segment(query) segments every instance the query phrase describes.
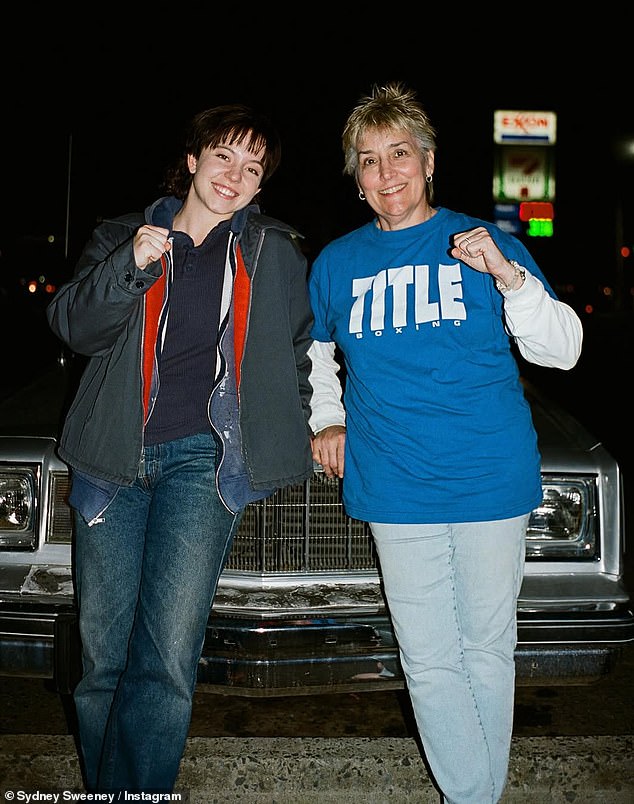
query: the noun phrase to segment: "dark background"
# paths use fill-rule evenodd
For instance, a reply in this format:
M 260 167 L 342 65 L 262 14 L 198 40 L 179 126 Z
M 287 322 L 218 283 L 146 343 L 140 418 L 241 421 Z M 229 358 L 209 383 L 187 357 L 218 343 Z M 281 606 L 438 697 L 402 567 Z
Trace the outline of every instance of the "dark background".
M 634 258 L 621 262 L 617 253 L 622 241 L 634 245 L 632 192 L 634 154 L 626 155 L 625 142 L 634 141 L 634 115 L 628 26 L 604 9 L 595 10 L 592 20 L 568 19 L 557 30 L 547 8 L 515 6 L 461 13 L 455 10 L 400 8 L 303 11 L 299 17 L 278 17 L 279 10 L 232 6 L 221 9 L 191 5 L 133 14 L 113 6 L 96 10 L 94 18 L 62 19 L 63 10 L 16 9 L 16 22 L 4 24 L 2 173 L 4 213 L 0 217 L 0 287 L 5 296 L 15 290 L 15 282 L 41 274 L 59 283 L 70 275 L 79 250 L 100 218 L 143 208 L 157 197 L 164 170 L 180 151 L 182 130 L 196 111 L 221 103 L 245 101 L 272 115 L 283 138 L 283 165 L 260 196 L 265 211 L 290 222 L 305 236 L 306 252 L 311 258 L 328 240 L 369 219 L 369 207 L 358 200 L 353 181 L 342 175 L 341 133 L 347 113 L 372 84 L 400 79 L 416 90 L 438 132 L 435 179 L 436 203 L 488 219 L 493 219 L 493 111 L 499 109 L 557 112 L 555 236 L 530 239 L 529 248 L 556 287 L 575 287 L 571 300 L 581 312 L 589 302 L 595 309 L 630 308 Z M 617 294 L 605 298 L 603 287 L 616 288 Z

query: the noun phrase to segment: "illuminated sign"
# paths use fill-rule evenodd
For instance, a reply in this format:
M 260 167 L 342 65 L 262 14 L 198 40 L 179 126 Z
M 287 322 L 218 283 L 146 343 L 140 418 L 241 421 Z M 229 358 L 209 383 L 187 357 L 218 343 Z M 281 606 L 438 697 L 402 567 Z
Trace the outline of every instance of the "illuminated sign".
M 554 232 L 553 219 L 535 218 L 531 218 L 528 223 L 527 235 L 533 237 L 552 237 Z
M 517 147 L 504 147 L 496 149 L 493 182 L 493 197 L 496 202 L 513 201 L 546 201 L 555 199 L 555 183 L 552 154 L 551 149 L 536 147 L 521 148 Z
M 552 203 L 548 202 L 522 202 L 519 206 L 519 217 L 521 221 L 529 221 L 532 219 L 554 219 L 554 208 Z
M 547 111 L 529 111 L 495 110 L 494 115 L 494 143 L 509 145 L 515 144 L 524 145 L 554 145 L 556 141 L 556 113 Z

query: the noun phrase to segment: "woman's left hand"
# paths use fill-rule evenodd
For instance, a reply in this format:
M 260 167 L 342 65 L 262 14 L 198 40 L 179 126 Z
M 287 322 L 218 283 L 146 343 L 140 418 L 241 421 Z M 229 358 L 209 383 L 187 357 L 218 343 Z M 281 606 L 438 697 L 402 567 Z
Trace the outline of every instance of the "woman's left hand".
M 490 274 L 497 278 L 503 277 L 513 270 L 505 256 L 501 252 L 488 230 L 481 226 L 468 231 L 456 233 L 453 237 L 453 246 L 450 250 L 451 256 L 462 261 L 477 271 Z

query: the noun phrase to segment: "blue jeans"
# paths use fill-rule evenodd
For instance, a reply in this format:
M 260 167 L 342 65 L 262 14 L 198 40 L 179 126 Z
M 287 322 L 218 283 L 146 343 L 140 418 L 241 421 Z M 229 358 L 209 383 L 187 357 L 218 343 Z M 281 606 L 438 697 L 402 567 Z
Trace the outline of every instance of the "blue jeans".
M 524 568 L 527 515 L 501 521 L 428 525 L 370 523 L 378 554 L 387 600 L 420 737 L 431 772 L 445 802 L 453 804 L 491 804 L 501 798 L 507 775 L 512 732 L 515 682 L 514 652 L 517 638 L 516 609 Z
M 89 791 L 138 791 L 172 792 L 190 725 L 193 692 L 211 603 L 240 517 L 229 513 L 219 500 L 215 484 L 216 445 L 211 434 L 201 434 L 145 448 L 137 479 L 131 487 L 120 487 L 101 520 L 90 527 L 75 513 L 75 563 L 83 657 L 83 676 L 74 693 L 86 784 Z

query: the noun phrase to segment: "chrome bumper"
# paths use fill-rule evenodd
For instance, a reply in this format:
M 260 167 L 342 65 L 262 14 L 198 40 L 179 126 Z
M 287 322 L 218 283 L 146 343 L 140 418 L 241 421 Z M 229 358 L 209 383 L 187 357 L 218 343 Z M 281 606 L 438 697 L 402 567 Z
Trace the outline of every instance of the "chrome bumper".
M 384 613 L 360 617 L 246 619 L 211 615 L 198 671 L 198 682 L 202 691 L 249 696 L 276 696 L 404 688 L 405 682 L 389 620 Z M 518 645 L 516 651 L 517 683 L 521 685 L 589 684 L 612 672 L 626 643 L 634 641 L 634 614 L 626 608 L 608 612 L 560 615 L 531 612 L 518 614 Z M 0 675 L 52 679 L 60 693 L 70 693 L 80 676 L 80 645 L 76 614 L 73 606 L 48 605 L 35 608 L 22 602 L 10 605 L 0 600 Z

